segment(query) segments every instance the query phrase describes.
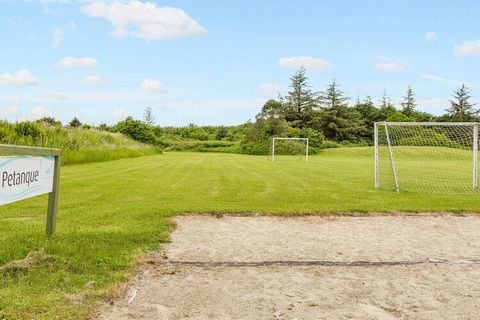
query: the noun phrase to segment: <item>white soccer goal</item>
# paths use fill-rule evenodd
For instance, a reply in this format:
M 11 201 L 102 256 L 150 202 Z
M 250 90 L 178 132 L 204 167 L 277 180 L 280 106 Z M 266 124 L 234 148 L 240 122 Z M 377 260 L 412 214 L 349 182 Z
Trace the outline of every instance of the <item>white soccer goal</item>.
M 305 161 L 308 162 L 309 158 L 309 138 L 285 137 L 281 138 L 277 137 L 272 139 L 271 150 L 271 157 L 272 161 L 276 161 L 275 160 L 276 155 L 287 155 L 298 154 L 305 155 Z
M 452 194 L 453 193 L 472 193 L 478 190 L 478 123 L 409 122 L 376 122 L 374 128 L 375 187 L 400 192 Z

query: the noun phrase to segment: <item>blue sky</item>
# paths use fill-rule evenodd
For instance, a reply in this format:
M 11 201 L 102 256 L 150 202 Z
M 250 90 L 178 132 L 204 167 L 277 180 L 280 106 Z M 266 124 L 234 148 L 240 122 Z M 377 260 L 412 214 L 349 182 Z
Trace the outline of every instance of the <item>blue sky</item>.
M 480 1 L 340 1 L 288 0 L 239 1 L 198 0 L 170 1 L 75 1 L 64 0 L 22 1 L 0 0 L 0 117 L 12 121 L 37 118 L 48 114 L 66 122 L 75 116 L 88 123 L 113 123 L 129 115 L 140 118 L 147 105 L 153 109 L 157 123 L 162 125 L 211 124 L 239 124 L 253 118 L 265 101 L 287 91 L 290 77 L 300 65 L 305 65 L 313 89 L 322 90 L 334 78 L 340 83 L 346 94 L 354 100 L 370 95 L 376 102 L 385 90 L 397 104 L 409 85 L 413 86 L 421 110 L 440 115 L 446 107 L 451 93 L 463 83 L 469 87 L 475 101 L 480 101 Z

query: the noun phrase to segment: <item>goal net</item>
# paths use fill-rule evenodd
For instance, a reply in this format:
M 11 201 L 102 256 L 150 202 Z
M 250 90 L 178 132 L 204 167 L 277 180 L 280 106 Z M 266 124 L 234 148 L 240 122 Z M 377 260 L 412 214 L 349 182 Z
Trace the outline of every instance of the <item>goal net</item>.
M 272 138 L 270 149 L 271 158 L 273 162 L 280 159 L 291 159 L 291 156 L 296 156 L 300 159 L 305 159 L 306 162 L 308 162 L 309 154 L 309 138 L 303 138 L 289 137 L 287 138 Z
M 478 185 L 478 123 L 459 123 L 377 122 L 375 126 L 375 188 L 379 188 L 399 192 L 450 194 L 457 193 L 472 193 L 477 191 Z

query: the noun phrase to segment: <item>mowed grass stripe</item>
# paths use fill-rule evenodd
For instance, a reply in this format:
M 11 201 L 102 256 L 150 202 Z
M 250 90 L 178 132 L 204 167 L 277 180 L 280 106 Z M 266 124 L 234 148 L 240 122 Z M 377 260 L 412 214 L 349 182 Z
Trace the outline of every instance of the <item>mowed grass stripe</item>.
M 134 259 L 149 249 L 158 249 L 168 238 L 170 223 L 168 217 L 188 212 L 236 212 L 291 213 L 356 212 L 424 211 L 480 211 L 478 195 L 428 195 L 408 193 L 400 194 L 373 189 L 373 148 L 346 148 L 325 151 L 310 158 L 309 164 L 299 159 L 273 162 L 266 157 L 229 154 L 195 153 L 173 153 L 107 162 L 63 167 L 62 174 L 57 235 L 48 241 L 44 233 L 46 196 L 39 197 L 0 208 L 0 265 L 23 258 L 30 252 L 44 250 L 45 259 L 27 268 L 3 272 L 0 282 L 0 314 L 8 319 L 83 319 L 94 309 L 94 301 L 110 292 L 113 284 L 127 277 L 132 267 Z M 85 301 L 79 303 L 72 302 L 72 297 L 83 296 Z M 86 288 L 84 284 L 95 280 L 95 288 Z

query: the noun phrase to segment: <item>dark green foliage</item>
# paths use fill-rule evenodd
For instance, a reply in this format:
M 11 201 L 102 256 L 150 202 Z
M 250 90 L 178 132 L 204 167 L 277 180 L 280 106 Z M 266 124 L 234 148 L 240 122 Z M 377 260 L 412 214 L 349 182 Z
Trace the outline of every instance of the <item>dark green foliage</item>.
M 394 113 L 386 119 L 386 121 L 391 122 L 413 122 L 416 120 L 412 117 L 410 117 L 399 111 L 395 111 L 395 113 Z
M 478 121 L 478 110 L 474 109 L 475 104 L 470 103 L 471 96 L 469 91 L 463 83 L 462 86 L 454 92 L 453 99 L 449 101 L 451 105 L 447 110 L 447 118 L 451 121 L 463 122 Z
M 37 123 L 44 125 L 56 126 L 60 126 L 62 125 L 61 121 L 57 121 L 55 118 L 51 117 L 43 117 L 43 118 L 36 120 L 36 124 Z
M 272 126 L 268 124 L 268 120 L 258 118 L 256 122 L 250 127 L 245 136 L 242 142 L 240 150 L 242 153 L 256 155 L 264 155 L 268 154 L 270 145 L 271 136 L 268 132 L 272 133 Z M 279 119 L 274 119 L 275 122 Z M 277 127 L 278 130 L 280 127 Z
M 286 97 L 282 98 L 284 106 L 284 117 L 292 126 L 301 128 L 306 127 L 310 120 L 311 111 L 318 107 L 319 103 L 319 93 L 312 91 L 305 73 L 305 69 L 302 67 L 290 78 L 291 82 L 290 89 Z
M 39 126 L 32 122 L 27 122 L 29 121 L 25 122 L 20 122 L 14 125 L 14 129 L 15 133 L 19 136 L 25 137 L 29 137 L 33 139 L 35 139 L 39 137 L 41 132 Z
M 136 120 L 131 117 L 128 117 L 124 120 L 119 122 L 111 129 L 115 132 L 119 132 L 137 141 L 144 143 L 153 144 L 157 144 L 157 139 L 152 128 L 140 120 Z
M 406 96 L 404 96 L 402 103 L 401 101 L 402 113 L 408 117 L 412 117 L 415 110 L 416 104 L 415 97 L 413 91 L 413 90 L 410 85 L 407 90 Z
M 287 109 L 289 108 L 287 104 L 276 100 L 270 99 L 265 103 L 260 112 L 256 117 L 258 118 L 265 119 L 284 119 L 287 115 Z
M 354 109 L 349 107 L 347 103 L 348 99 L 339 88 L 339 87 L 334 80 L 328 87 L 326 93 L 321 97 L 322 105 L 322 109 L 319 115 L 320 128 L 327 139 L 339 142 L 344 141 L 349 141 L 353 142 L 361 140 L 361 136 L 365 134 L 366 130 L 359 112 Z
M 76 117 L 75 117 L 69 122 L 68 126 L 72 128 L 78 128 L 82 126 L 82 124 L 78 118 Z
M 154 117 L 152 108 L 148 107 L 147 107 L 144 112 L 144 121 L 147 125 L 152 126 L 155 124 L 155 119 Z
M 361 102 L 359 101 L 353 108 L 361 117 L 363 121 L 363 124 L 365 127 L 362 134 L 362 138 L 366 140 L 371 141 L 373 136 L 374 123 L 378 121 L 382 121 L 386 120 L 381 118 L 382 114 L 381 115 L 380 109 L 376 108 L 373 102 L 369 96 L 365 101 Z

